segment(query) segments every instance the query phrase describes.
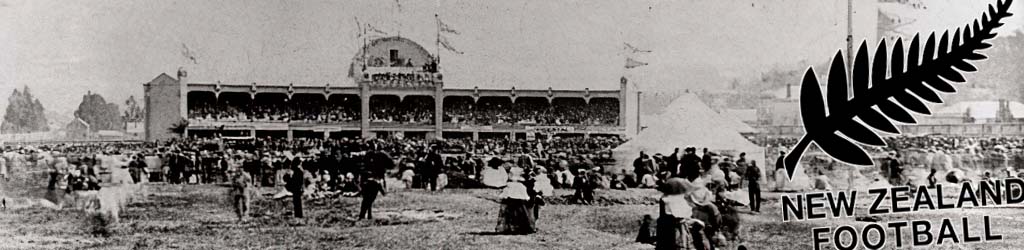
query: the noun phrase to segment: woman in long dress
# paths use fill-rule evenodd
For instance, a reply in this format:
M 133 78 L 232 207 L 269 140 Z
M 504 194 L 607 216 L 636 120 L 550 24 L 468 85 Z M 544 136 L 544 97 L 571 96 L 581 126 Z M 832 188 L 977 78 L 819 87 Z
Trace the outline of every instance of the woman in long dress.
M 659 200 L 659 204 L 660 210 L 656 225 L 656 249 L 660 250 L 679 249 L 694 249 L 693 239 L 690 232 L 690 224 L 693 223 L 691 218 L 693 209 L 687 200 L 687 189 L 690 185 L 686 179 L 675 177 L 667 180 L 665 184 L 660 187 L 663 195 Z
M 501 206 L 498 214 L 499 218 L 496 228 L 496 232 L 504 234 L 530 234 L 536 232 L 535 221 L 532 207 L 530 201 L 531 197 L 530 192 L 525 184 L 522 169 L 518 168 L 513 168 L 509 175 L 509 180 L 499 197 L 501 198 Z

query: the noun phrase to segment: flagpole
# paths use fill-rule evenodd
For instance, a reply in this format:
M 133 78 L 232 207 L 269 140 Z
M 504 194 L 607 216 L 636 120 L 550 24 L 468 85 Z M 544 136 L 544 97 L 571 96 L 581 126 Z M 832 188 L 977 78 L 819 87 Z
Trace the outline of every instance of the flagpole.
M 441 60 L 440 47 L 440 22 L 439 15 L 435 13 L 436 31 L 436 41 L 435 39 L 436 52 L 435 57 L 436 55 L 436 69 L 439 69 Z M 435 70 L 438 71 L 440 70 Z
M 395 0 L 396 6 L 396 10 L 397 16 L 393 17 L 397 27 L 397 36 L 401 38 L 401 23 L 400 19 L 401 13 L 401 5 L 400 0 Z
M 362 43 L 361 52 L 363 63 L 363 67 L 365 68 L 368 64 L 368 60 L 366 54 L 367 40 L 366 33 L 366 29 L 361 27 L 363 44 Z

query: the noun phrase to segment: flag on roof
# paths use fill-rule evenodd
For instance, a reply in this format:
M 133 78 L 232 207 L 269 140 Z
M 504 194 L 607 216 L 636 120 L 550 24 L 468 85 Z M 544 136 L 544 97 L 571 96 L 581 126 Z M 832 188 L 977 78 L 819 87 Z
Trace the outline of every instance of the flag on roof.
M 630 69 L 634 68 L 648 65 L 648 63 L 635 60 L 635 59 L 626 57 L 628 58 L 626 58 L 625 68 Z

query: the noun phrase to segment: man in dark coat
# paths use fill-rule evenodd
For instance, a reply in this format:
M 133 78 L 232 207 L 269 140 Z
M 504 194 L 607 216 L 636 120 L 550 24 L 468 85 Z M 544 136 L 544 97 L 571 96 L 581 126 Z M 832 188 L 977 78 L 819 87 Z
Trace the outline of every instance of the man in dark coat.
M 368 178 L 364 179 L 361 186 L 361 193 L 362 198 L 360 210 L 359 219 L 373 219 L 372 210 L 373 204 L 377 197 L 378 193 L 382 195 L 386 195 L 386 190 L 376 177 L 371 174 Z
M 702 156 L 701 163 L 702 170 L 706 172 L 706 171 L 710 170 L 713 164 L 712 161 L 712 157 L 710 153 L 708 148 L 704 148 Z
M 169 161 L 168 164 L 169 168 L 168 175 L 168 181 L 172 184 L 181 184 L 181 179 L 187 160 L 179 151 L 175 150 L 169 157 Z
M 651 162 L 645 152 L 641 151 L 639 157 L 634 160 L 633 165 L 636 176 L 642 177 L 648 174 L 653 174 L 653 171 L 651 169 Z
M 261 163 L 257 156 L 247 156 L 243 164 L 243 170 L 249 174 L 253 182 L 253 186 L 259 187 L 261 183 L 260 182 L 262 175 L 260 174 L 261 170 Z
M 371 167 L 371 175 L 378 179 L 379 181 L 383 181 L 387 170 L 395 168 L 395 164 L 393 159 L 386 153 L 381 151 L 378 151 L 373 154 L 373 164 Z
M 371 160 L 370 171 L 370 176 L 374 177 L 381 186 L 385 188 L 387 187 L 386 178 L 385 177 L 387 171 L 396 167 L 394 161 L 391 156 L 386 153 L 382 151 L 377 151 L 372 154 Z
M 666 171 L 670 172 L 674 176 L 679 175 L 679 170 L 678 166 L 680 162 L 679 148 L 675 148 L 672 154 L 665 159 L 665 169 L 656 170 L 660 172 L 662 171 Z
M 132 158 L 133 159 L 129 164 L 129 172 L 134 183 L 139 183 L 143 180 L 144 176 L 143 177 L 144 169 L 148 167 L 145 161 L 144 156 L 145 155 L 139 154 Z
M 903 169 L 902 164 L 899 159 L 900 155 L 899 152 L 891 155 L 887 160 L 889 163 L 888 165 L 890 173 L 889 174 L 890 184 L 896 186 L 902 186 L 907 184 L 905 179 L 903 175 Z
M 286 186 L 287 190 L 292 193 L 293 209 L 294 216 L 297 218 L 303 218 L 303 213 L 302 202 L 303 190 L 307 184 L 303 168 L 302 167 L 303 163 L 299 157 L 295 157 L 292 161 L 292 164 L 291 168 L 292 172 L 288 179 Z
M 750 206 L 751 211 L 756 213 L 759 212 L 761 200 L 761 195 L 759 182 L 761 173 L 760 172 L 760 168 L 757 166 L 755 161 L 750 161 L 749 165 L 745 168 L 745 178 L 748 182 L 749 208 Z
M 431 149 L 431 151 L 426 157 L 424 167 L 422 174 L 424 183 L 424 188 L 426 188 L 428 184 L 431 191 L 437 191 L 437 177 L 443 169 L 444 165 L 443 159 L 440 154 L 439 149 L 435 147 Z
M 701 170 L 700 165 L 701 159 L 695 153 L 695 148 L 687 148 L 680 162 L 680 176 L 689 180 L 693 181 L 700 176 Z

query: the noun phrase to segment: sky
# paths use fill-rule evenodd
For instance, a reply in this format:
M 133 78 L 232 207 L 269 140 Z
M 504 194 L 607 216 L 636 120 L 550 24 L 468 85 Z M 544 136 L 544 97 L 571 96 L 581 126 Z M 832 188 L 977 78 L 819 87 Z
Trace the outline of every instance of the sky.
M 410 38 L 434 53 L 436 30 L 435 14 L 461 34 L 446 36 L 462 54 L 440 51 L 446 86 L 461 88 L 494 88 L 617 89 L 620 76 L 629 76 L 641 90 L 721 88 L 734 79 L 756 78 L 760 73 L 778 68 L 798 68 L 828 60 L 837 50 L 845 48 L 846 20 L 846 0 L 678 0 L 518 0 L 496 1 L 451 0 L 399 1 L 367 0 L 339 1 L 243 0 L 206 1 L 202 0 L 157 1 L 113 0 L 0 0 L 0 96 L 8 96 L 13 89 L 28 86 L 47 109 L 70 115 L 88 90 L 120 104 L 132 94 L 141 100 L 143 84 L 163 72 L 173 76 L 178 67 L 186 67 L 192 82 L 206 82 L 314 85 L 352 85 L 347 76 L 348 65 L 361 44 L 356 22 L 367 23 L 390 34 Z M 855 0 L 854 40 L 875 40 L 878 8 L 917 20 L 900 31 L 909 32 L 953 28 L 979 16 L 988 1 L 927 0 L 928 10 L 906 9 L 898 5 Z M 628 71 L 622 68 L 627 55 L 651 65 Z M 1008 28 L 1022 28 L 1023 3 L 1015 3 L 1014 11 L 1020 13 L 1009 22 Z M 632 56 L 622 50 L 625 42 L 654 52 Z M 181 55 L 186 46 L 196 57 L 195 64 Z M 0 113 L 8 104 L 0 100 Z

